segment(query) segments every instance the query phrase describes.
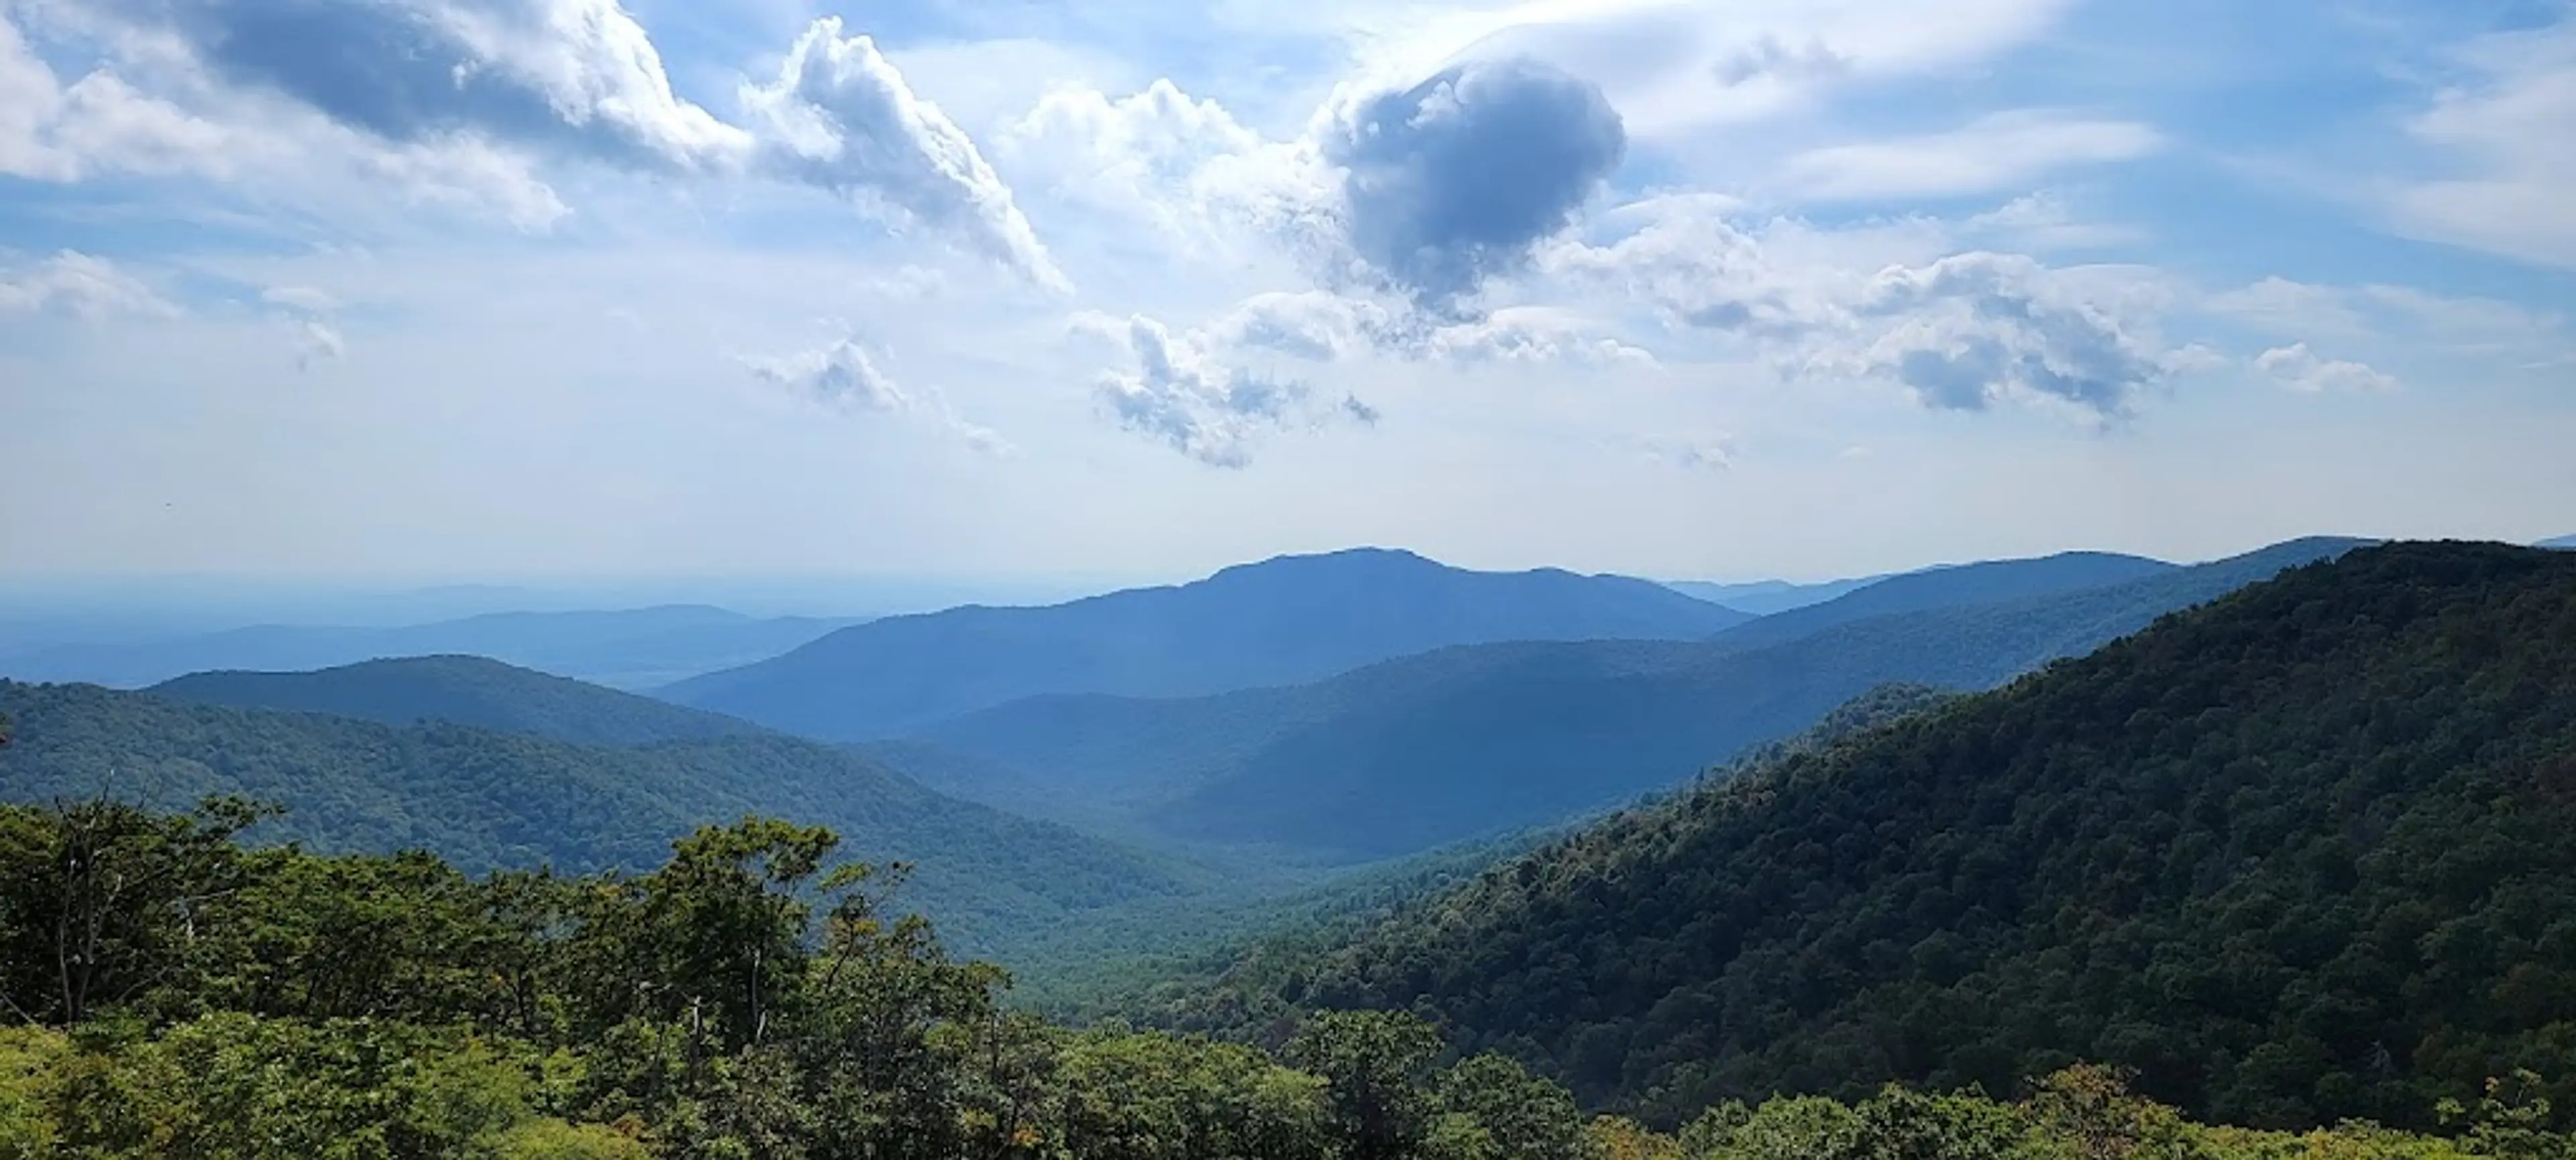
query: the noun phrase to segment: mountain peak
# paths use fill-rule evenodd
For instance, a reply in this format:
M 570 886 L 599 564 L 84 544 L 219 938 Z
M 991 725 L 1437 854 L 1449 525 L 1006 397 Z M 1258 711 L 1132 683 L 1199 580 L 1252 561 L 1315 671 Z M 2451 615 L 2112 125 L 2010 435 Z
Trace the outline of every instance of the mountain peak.
M 1459 569 L 1402 549 L 1358 547 L 1237 565 L 1188 584 L 1127 590 L 1039 608 L 961 608 L 852 626 L 771 661 L 683 682 L 665 690 L 670 697 L 796 732 L 840 740 L 878 739 L 1027 696 L 1060 693 L 1185 696 L 1309 682 L 1387 659 L 1457 645 L 1529 640 L 1694 640 L 1748 617 L 1641 580 L 1560 571 L 1484 572 Z

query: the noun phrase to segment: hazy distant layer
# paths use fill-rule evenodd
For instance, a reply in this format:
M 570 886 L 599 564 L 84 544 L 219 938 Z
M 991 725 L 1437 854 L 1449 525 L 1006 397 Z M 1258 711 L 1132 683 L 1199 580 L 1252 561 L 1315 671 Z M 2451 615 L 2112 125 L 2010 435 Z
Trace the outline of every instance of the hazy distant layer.
M 299 671 L 387 658 L 472 654 L 617 687 L 645 687 L 777 655 L 853 621 L 796 617 L 760 619 L 708 606 L 668 606 L 624 611 L 499 613 L 409 627 L 379 628 L 267 625 L 206 634 L 117 643 L 58 645 L 12 656 L 0 654 L 0 676 L 31 681 L 78 681 L 134 688 L 207 670 Z

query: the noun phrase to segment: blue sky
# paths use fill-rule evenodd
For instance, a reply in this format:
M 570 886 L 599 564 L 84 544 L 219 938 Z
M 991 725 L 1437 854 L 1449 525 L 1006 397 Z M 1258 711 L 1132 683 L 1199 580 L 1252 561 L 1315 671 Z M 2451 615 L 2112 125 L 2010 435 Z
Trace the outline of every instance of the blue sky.
M 1679 577 L 1821 576 L 2084 546 L 2204 558 L 2307 532 L 2532 539 L 2576 529 L 2576 11 L 2559 0 L 2106 3 L 2102 0 L 1595 0 L 817 4 L 791 0 L 0 0 L 0 572 L 18 579 L 110 572 L 452 578 L 682 574 L 1179 575 L 1280 552 L 1392 543 L 1476 566 L 1561 565 Z

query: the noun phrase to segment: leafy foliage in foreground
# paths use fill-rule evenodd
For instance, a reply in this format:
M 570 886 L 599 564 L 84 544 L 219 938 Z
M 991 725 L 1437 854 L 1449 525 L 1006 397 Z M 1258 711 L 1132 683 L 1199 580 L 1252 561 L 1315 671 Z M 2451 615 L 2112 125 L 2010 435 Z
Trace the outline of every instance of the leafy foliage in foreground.
M 1580 1110 L 1570 1092 L 1502 1055 L 1448 1056 L 1435 1029 L 1408 1015 L 1342 1011 L 1309 1017 L 1276 1055 L 1238 1044 L 1112 1027 L 1068 1033 L 1005 1010 L 999 968 L 950 960 L 919 917 L 891 918 L 865 865 L 834 863 L 831 833 L 761 819 L 693 833 L 657 871 L 633 876 L 464 875 L 428 856 L 322 856 L 231 841 L 260 811 L 218 800 L 185 817 L 94 801 L 55 809 L 0 807 L 0 1001 L 21 1022 L 0 1028 L 0 1156 L 544 1160 L 647 1160 L 652 1157 L 1060 1160 L 1879 1160 L 1988 1157 L 2017 1160 L 2571 1157 L 2529 1075 L 2516 1075 L 2451 1113 L 2463 1137 L 2418 1138 L 2357 1124 L 2294 1135 L 2202 1127 L 2129 1094 L 2117 1074 L 2079 1066 L 2042 1078 L 2018 1104 L 1889 1088 L 1853 1103 L 1798 1097 L 1708 1108 L 1674 1136 Z
M 1512 864 L 1321 955 L 1250 961 L 1226 987 L 1163 1018 L 1260 1037 L 1296 1007 L 1410 1008 L 1442 1020 L 1465 1050 L 1503 1050 L 1567 1081 L 1580 1097 L 1674 1123 L 1714 1100 L 1788 1090 L 1861 1095 L 1883 1080 L 1998 1090 L 2081 1057 L 2136 1068 L 2143 1091 L 2215 1119 L 2285 1127 L 2350 1116 L 2427 1126 L 2438 1099 L 2472 1097 L 2482 1079 L 2521 1067 L 2558 1074 L 2547 1094 L 2570 1107 L 2565 1064 L 2576 1052 L 2576 725 L 2576 557 L 2502 546 L 2411 544 L 2372 549 L 2300 570 L 2008 687 L 1620 818 Z
M 1103 905 L 1186 889 L 1191 882 L 1168 863 L 1073 831 L 944 797 L 852 753 L 775 735 L 682 740 L 642 747 L 578 745 L 445 723 L 403 727 L 311 714 L 198 705 L 88 686 L 33 686 L 0 681 L 0 712 L 17 716 L 17 742 L 0 753 L 0 801 L 41 802 L 107 793 L 178 808 L 207 795 L 241 795 L 294 807 L 253 833 L 335 853 L 428 849 L 468 870 L 552 866 L 567 871 L 649 867 L 666 854 L 668 835 L 748 814 L 789 814 L 837 829 L 860 857 L 920 865 L 911 900 L 961 932 L 968 946 Z

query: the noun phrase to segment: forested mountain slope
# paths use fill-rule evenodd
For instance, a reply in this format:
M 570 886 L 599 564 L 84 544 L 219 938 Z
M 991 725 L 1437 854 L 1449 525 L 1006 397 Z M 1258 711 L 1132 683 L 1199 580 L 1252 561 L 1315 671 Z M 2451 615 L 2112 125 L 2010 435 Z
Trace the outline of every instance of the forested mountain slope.
M 186 675 L 151 687 L 147 692 L 174 700 L 237 707 L 315 712 L 397 725 L 441 721 L 581 743 L 628 744 L 754 734 L 766 731 L 743 721 L 477 657 L 435 656 L 372 661 L 309 672 L 218 671 Z
M 470 870 L 550 864 L 567 871 L 653 866 L 667 853 L 670 835 L 752 814 L 794 817 L 839 830 L 851 855 L 875 861 L 910 860 L 920 865 L 911 900 L 946 921 L 965 945 L 980 947 L 998 930 L 1184 885 L 1167 863 L 1057 827 L 944 797 L 849 752 L 775 735 L 677 741 L 646 747 L 585 746 L 449 724 L 403 727 L 311 714 L 206 706 L 83 685 L 34 686 L 0 681 L 0 714 L 15 718 L 16 738 L 0 754 L 0 799 L 27 803 L 102 795 L 176 808 L 209 794 L 243 794 L 290 810 L 260 832 L 328 851 L 430 850 Z
M 967 607 L 852 626 L 766 662 L 681 682 L 663 692 L 668 698 L 808 736 L 838 740 L 878 739 L 1034 694 L 1093 693 L 1165 697 L 1312 681 L 1385 659 L 1452 645 L 1513 640 L 1695 639 L 1747 620 L 1747 616 L 1643 580 L 1562 572 L 1482 573 L 1453 568 L 1402 551 L 1358 550 L 1245 564 L 1183 586 L 1131 590 L 1040 608 Z
M 1260 1033 L 1287 1004 L 1410 1008 L 1439 1018 L 1463 1049 L 1504 1048 L 1567 1080 L 1581 1096 L 1674 1118 L 1717 1098 L 1797 1091 L 1860 1092 L 1888 1078 L 2005 1091 L 2072 1058 L 2130 1066 L 2145 1092 L 2228 1121 L 2302 1125 L 2351 1116 L 2424 1124 L 2437 1097 L 2473 1099 L 2483 1078 L 2528 1066 L 2576 1097 L 2576 844 L 2576 556 L 2495 545 L 2397 543 L 2305 568 L 1998 690 L 1615 820 L 1516 862 L 1316 957 L 1248 960 L 1223 989 L 1166 1017 Z
M 1715 642 L 1520 643 L 1452 649 L 1391 661 L 1310 686 L 1175 700 L 1074 697 L 1031 699 L 925 730 L 921 739 L 982 763 L 953 763 L 948 791 L 1096 823 L 1104 811 L 1166 838 L 1332 850 L 1357 859 L 1403 854 L 1490 832 L 1538 824 L 1676 783 L 1748 746 L 1797 733 L 1846 700 L 1887 682 L 1984 689 L 2058 657 L 2081 654 L 2173 610 L 2209 600 L 2288 566 L 2350 549 L 2352 541 L 2307 540 L 2123 583 L 2022 600 L 1886 616 L 1840 624 L 1779 646 L 1739 652 Z

